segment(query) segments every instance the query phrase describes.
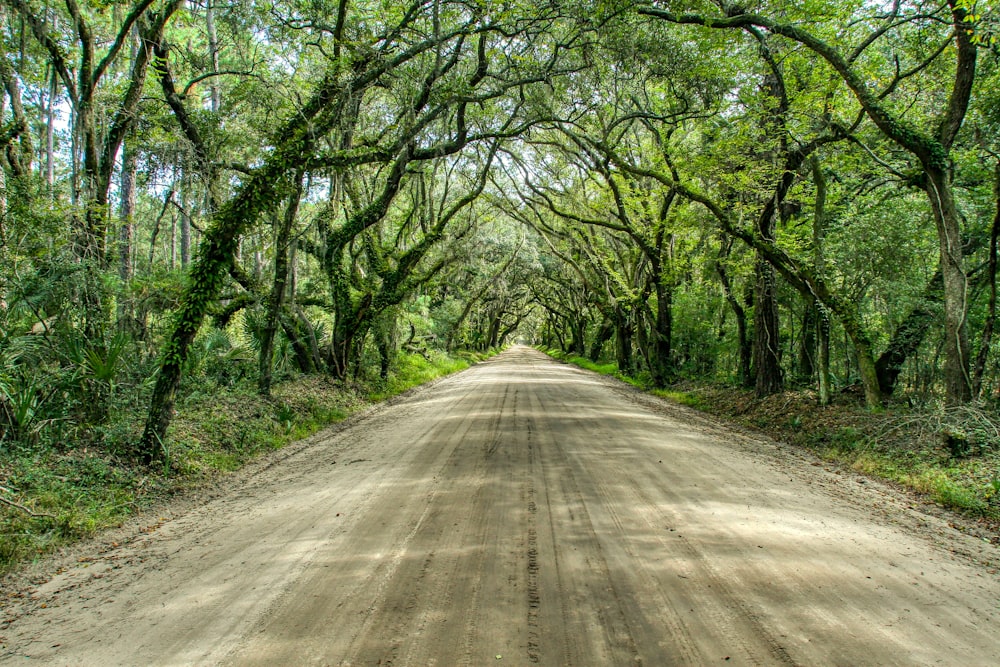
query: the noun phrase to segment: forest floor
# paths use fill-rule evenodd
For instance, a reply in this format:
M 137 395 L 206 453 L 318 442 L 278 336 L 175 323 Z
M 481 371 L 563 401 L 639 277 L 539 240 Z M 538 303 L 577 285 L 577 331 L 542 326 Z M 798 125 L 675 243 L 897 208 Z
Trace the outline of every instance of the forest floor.
M 263 457 L 196 494 L 190 494 L 64 553 L 7 582 L 0 636 L 0 664 L 236 664 L 452 665 L 901 664 L 987 665 L 1000 663 L 999 547 L 955 528 L 910 495 L 794 446 L 784 445 L 605 377 L 554 361 L 529 348 L 518 347 Z

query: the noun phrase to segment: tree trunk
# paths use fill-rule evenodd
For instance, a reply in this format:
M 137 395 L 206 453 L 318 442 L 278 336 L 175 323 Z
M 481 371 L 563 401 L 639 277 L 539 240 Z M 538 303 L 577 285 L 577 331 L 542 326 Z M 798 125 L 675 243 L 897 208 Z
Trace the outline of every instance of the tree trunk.
M 192 199 L 190 196 L 190 175 L 186 173 L 182 176 L 181 197 L 180 240 L 180 263 L 182 270 L 187 268 L 191 257 L 191 219 Z
M 1000 159 L 995 163 L 994 176 L 994 186 L 995 214 L 991 229 L 988 264 L 988 285 L 990 293 L 987 312 L 973 375 L 973 397 L 978 398 L 982 395 L 983 380 L 991 346 L 996 319 L 997 301 L 998 241 L 1000 237 Z
M 779 322 L 776 295 L 776 284 L 774 268 L 762 257 L 758 255 L 755 272 L 756 278 L 754 296 L 754 329 L 753 362 L 755 370 L 755 392 L 757 397 L 762 398 L 782 391 L 783 381 L 780 360 Z
M 290 309 L 287 305 L 283 308 L 280 320 L 281 326 L 290 342 L 297 366 L 300 371 L 307 374 L 317 372 L 322 366 L 322 356 L 311 324 L 298 306 Z
M 169 244 L 169 266 L 171 271 L 175 270 L 177 258 L 177 216 L 176 212 L 172 212 L 170 217 L 171 221 Z
M 802 329 L 798 347 L 798 359 L 796 371 L 798 382 L 809 383 L 812 379 L 815 372 L 815 354 L 817 347 L 818 305 L 814 297 L 804 298 L 804 309 L 802 321 Z
M 968 402 L 972 396 L 972 384 L 970 372 L 971 355 L 966 318 L 968 310 L 967 296 L 968 282 L 963 266 L 960 223 L 947 170 L 928 165 L 925 169 L 927 180 L 926 191 L 930 200 L 938 230 L 944 299 L 944 320 L 945 338 L 944 342 L 945 364 L 944 376 L 947 402 L 952 405 Z
M 259 393 L 266 396 L 270 394 L 273 365 L 273 343 L 279 322 L 279 318 L 284 301 L 289 271 L 288 263 L 291 232 L 294 225 L 302 190 L 302 173 L 296 176 L 296 185 L 287 205 L 284 215 L 276 221 L 274 277 L 271 293 L 269 297 L 261 336 L 258 387 Z
M 558 345 L 558 349 L 562 352 L 566 352 L 567 348 L 562 333 L 562 329 L 561 322 L 555 316 L 550 313 L 549 324 L 550 338 L 554 337 L 555 341 Z M 488 339 L 484 338 L 482 350 L 486 350 L 489 346 L 484 343 Z
M 206 5 L 206 27 L 208 39 L 209 54 L 209 58 L 211 65 L 213 71 L 219 71 L 219 51 L 218 40 L 215 22 L 214 9 L 214 0 L 207 0 Z M 213 76 L 210 80 L 211 111 L 217 114 L 221 107 L 221 95 L 217 83 L 217 78 Z
M 632 324 L 627 320 L 629 319 L 624 313 L 618 312 L 615 319 L 616 360 L 619 371 L 626 376 L 630 376 L 634 374 L 634 364 L 632 344 Z
M 655 323 L 655 317 L 648 305 L 644 304 L 637 309 L 634 316 L 633 337 L 633 349 L 640 358 L 633 361 L 633 366 L 637 371 L 642 367 L 651 373 L 650 357 L 652 344 L 651 337 Z
M 727 238 L 720 253 L 719 259 L 715 263 L 716 272 L 719 276 L 722 285 L 725 298 L 734 314 L 737 326 L 737 337 L 739 361 L 738 373 L 740 385 L 746 388 L 753 387 L 753 376 L 751 368 L 752 360 L 752 349 L 747 330 L 747 321 L 746 312 L 739 300 L 733 294 L 731 282 L 727 271 L 722 263 L 722 259 L 728 254 L 731 239 Z
M 611 339 L 615 332 L 613 321 L 609 318 L 605 317 L 596 333 L 590 349 L 589 358 L 592 362 L 597 362 L 600 360 L 604 345 Z
M 329 361 L 330 370 L 334 377 L 344 380 L 349 374 L 352 366 L 358 355 L 360 345 L 367 333 L 373 314 L 371 309 L 372 297 L 371 293 L 364 294 L 355 304 L 350 298 L 346 285 L 347 277 L 337 270 L 334 274 L 335 279 L 346 281 L 344 285 L 335 285 L 332 289 L 333 293 L 341 295 L 338 301 L 331 338 Z
M 816 369 L 818 374 L 819 396 L 819 405 L 824 406 L 830 405 L 832 399 L 831 388 L 830 361 L 830 321 L 828 309 L 821 304 L 816 303 L 817 314 L 816 321 Z
M 815 318 L 815 369 L 818 375 L 819 405 L 824 406 L 829 405 L 832 400 L 830 366 L 830 312 L 826 306 L 812 296 Z M 827 181 L 819 157 L 813 156 L 810 161 L 813 180 L 816 191 L 814 209 L 813 232 L 813 256 L 816 273 L 819 278 L 825 280 L 826 276 L 824 243 L 826 235 L 827 217 L 826 212 L 827 190 Z
M 376 344 L 379 355 L 380 363 L 380 379 L 385 380 L 388 378 L 389 371 L 391 363 L 391 347 L 389 341 L 380 337 Z
M 938 270 L 926 286 L 920 302 L 915 306 L 895 330 L 887 347 L 876 362 L 876 366 L 881 393 L 886 399 L 894 393 L 903 365 L 907 359 L 915 353 L 938 316 L 937 307 L 942 300 L 943 282 L 942 272 Z
M 492 349 L 497 347 L 502 323 L 502 319 L 504 312 L 502 308 L 495 313 L 491 319 L 488 334 L 488 343 L 486 349 Z M 563 349 L 568 353 L 570 350 Z
M 134 220 L 136 201 L 137 152 L 133 140 L 124 145 L 121 175 L 119 246 L 119 275 L 123 282 L 129 282 L 133 275 L 133 252 Z
M 353 332 L 349 331 L 346 326 L 339 326 L 335 324 L 328 355 L 328 365 L 331 375 L 337 379 L 343 379 L 348 377 L 353 346 Z
M 586 322 L 581 318 L 577 318 L 569 323 L 572 331 L 571 348 L 571 354 L 578 356 L 582 356 L 586 353 L 585 344 L 585 336 Z
M 54 132 L 55 111 L 54 113 L 55 100 L 57 95 L 57 74 L 53 68 L 50 82 L 46 112 L 45 142 L 46 148 L 45 171 L 45 180 L 50 196 L 54 196 L 55 167 Z
M 663 284 L 662 276 L 656 275 L 655 289 L 657 309 L 651 344 L 650 367 L 653 384 L 657 387 L 665 387 L 673 378 L 672 350 L 672 303 L 673 293 L 672 289 Z

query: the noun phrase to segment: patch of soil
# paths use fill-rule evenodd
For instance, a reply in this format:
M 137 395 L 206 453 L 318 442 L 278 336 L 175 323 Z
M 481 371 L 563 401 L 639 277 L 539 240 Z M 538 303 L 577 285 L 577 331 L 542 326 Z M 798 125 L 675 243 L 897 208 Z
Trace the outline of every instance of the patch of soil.
M 898 460 L 899 465 L 936 469 L 959 484 L 982 493 L 991 474 L 1000 474 L 997 447 L 1000 443 L 1000 433 L 996 429 L 1000 421 L 987 412 L 970 407 L 953 410 L 919 410 L 897 406 L 875 413 L 865 408 L 854 393 L 844 392 L 836 395 L 831 405 L 819 406 L 817 392 L 804 390 L 786 392 L 762 398 L 755 397 L 754 391 L 730 387 L 683 384 L 672 388 L 697 399 L 697 409 L 769 438 L 811 450 L 824 459 L 824 464 L 844 467 L 863 474 L 871 473 L 854 464 L 862 453 L 872 453 Z M 881 481 L 893 485 L 929 513 L 946 520 L 956 529 L 994 544 L 1000 544 L 1000 498 L 986 495 L 986 512 L 966 512 L 934 502 L 929 495 L 891 479 L 880 477 Z M 953 457 L 948 445 L 948 436 L 957 432 L 970 441 L 967 456 Z

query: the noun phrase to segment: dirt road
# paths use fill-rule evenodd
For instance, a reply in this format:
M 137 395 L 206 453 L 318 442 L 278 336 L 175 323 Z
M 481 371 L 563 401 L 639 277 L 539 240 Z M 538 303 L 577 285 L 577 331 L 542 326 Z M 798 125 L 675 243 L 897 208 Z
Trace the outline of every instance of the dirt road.
M 295 445 L 230 481 L 216 496 L 76 555 L 71 566 L 4 611 L 10 623 L 0 633 L 0 664 L 115 665 L 644 665 L 779 664 L 834 665 L 1000 665 L 1000 580 L 996 573 L 997 550 L 923 514 L 887 488 L 827 469 L 805 455 L 720 428 L 711 421 L 520 347 L 376 411 L 341 431 Z

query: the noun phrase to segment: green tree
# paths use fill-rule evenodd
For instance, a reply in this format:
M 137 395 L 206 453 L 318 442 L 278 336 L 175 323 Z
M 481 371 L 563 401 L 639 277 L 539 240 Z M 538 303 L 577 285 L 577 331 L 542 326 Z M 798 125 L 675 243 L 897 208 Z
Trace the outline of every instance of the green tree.
M 969 11 L 960 0 L 950 0 L 945 6 L 929 14 L 922 6 L 897 3 L 889 13 L 875 13 L 866 21 L 854 21 L 836 35 L 803 28 L 786 14 L 780 19 L 739 9 L 718 13 L 678 13 L 656 6 L 639 7 L 639 13 L 676 24 L 692 24 L 720 30 L 760 29 L 802 45 L 824 62 L 845 84 L 864 113 L 888 138 L 913 155 L 922 172 L 917 177 L 926 194 L 937 227 L 943 283 L 945 319 L 945 382 L 947 399 L 954 404 L 968 401 L 972 396 L 971 359 L 967 322 L 968 306 L 968 285 L 961 252 L 961 221 L 952 180 L 951 153 L 967 112 L 973 89 L 978 51 L 967 22 Z M 893 94 L 905 89 L 907 80 L 930 68 L 942 57 L 954 58 L 950 76 L 924 77 L 924 85 L 935 85 L 943 104 L 920 119 L 908 112 L 908 105 L 897 103 Z M 886 44 L 890 36 L 915 29 L 922 39 L 941 46 L 929 54 L 895 53 L 896 64 L 905 58 L 913 64 L 880 73 L 874 85 L 868 73 L 873 66 L 884 65 L 885 50 L 872 46 Z M 835 16 L 836 8 L 830 7 L 824 9 Z M 846 25 L 837 20 L 829 24 Z

